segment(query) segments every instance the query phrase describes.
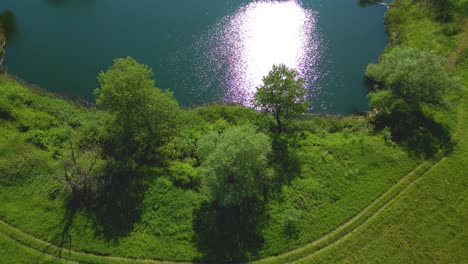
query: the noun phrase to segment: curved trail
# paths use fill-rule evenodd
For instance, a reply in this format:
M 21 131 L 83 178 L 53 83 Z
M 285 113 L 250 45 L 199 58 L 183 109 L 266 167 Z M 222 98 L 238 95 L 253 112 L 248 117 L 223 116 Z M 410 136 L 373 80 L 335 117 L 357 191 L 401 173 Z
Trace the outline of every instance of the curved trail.
M 415 181 L 440 162 L 440 160 L 436 162 L 432 161 L 426 161 L 402 178 L 394 185 L 378 197 L 369 205 L 356 215 L 333 231 L 322 237 L 306 245 L 292 251 L 279 255 L 255 261 L 252 263 L 285 263 L 299 260 L 310 257 L 323 250 L 335 244 L 360 228 L 373 218 L 374 218 L 404 191 L 413 185 Z M 66 249 L 62 249 L 48 242 L 39 239 L 16 228 L 0 220 L 0 231 L 9 237 L 21 244 L 47 255 L 74 262 L 85 263 L 106 263 L 110 262 L 117 263 L 189 263 L 187 262 L 175 262 L 144 259 L 137 259 L 121 257 L 103 256 Z
M 399 182 L 394 185 L 376 199 L 359 213 L 333 231 L 322 237 L 304 246 L 281 255 L 267 258 L 252 262 L 255 263 L 288 263 L 300 260 L 312 256 L 321 251 L 333 245 L 359 228 L 377 215 L 401 194 L 412 185 L 418 179 L 441 161 L 426 161 L 420 165 L 411 172 L 399 180 Z
M 304 257 L 293 262 L 296 263 L 305 263 L 312 258 L 318 254 L 334 246 L 336 246 L 341 242 L 346 239 L 353 234 L 360 231 L 363 228 L 372 220 L 379 216 L 379 214 L 389 206 L 395 200 L 402 194 L 404 193 L 420 180 L 421 180 L 421 176 L 413 181 L 406 187 L 397 195 L 389 201 L 383 206 L 374 214 L 368 218 L 358 226 L 343 236 L 326 246 Z M 433 169 L 441 162 L 445 159 L 445 157 L 432 166 L 426 173 L 427 173 Z

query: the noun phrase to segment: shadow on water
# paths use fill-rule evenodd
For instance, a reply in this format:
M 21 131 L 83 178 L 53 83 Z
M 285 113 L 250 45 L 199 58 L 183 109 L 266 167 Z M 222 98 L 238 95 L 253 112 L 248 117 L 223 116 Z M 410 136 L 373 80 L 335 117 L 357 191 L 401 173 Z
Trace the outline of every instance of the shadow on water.
M 8 40 L 12 39 L 17 33 L 18 31 L 18 27 L 15 14 L 11 11 L 8 10 L 1 13 L 0 14 L 0 25 L 1 25 L 4 32 L 5 36 Z
M 200 259 L 195 259 L 194 262 L 213 263 L 218 263 L 241 262 L 246 261 L 257 255 L 259 249 L 263 246 L 264 240 L 261 231 L 266 221 L 265 206 L 265 202 L 258 199 L 251 199 L 236 207 L 224 208 L 212 203 L 207 202 L 200 207 L 194 214 L 193 227 L 195 231 L 194 241 L 197 245 L 199 250 L 204 256 Z

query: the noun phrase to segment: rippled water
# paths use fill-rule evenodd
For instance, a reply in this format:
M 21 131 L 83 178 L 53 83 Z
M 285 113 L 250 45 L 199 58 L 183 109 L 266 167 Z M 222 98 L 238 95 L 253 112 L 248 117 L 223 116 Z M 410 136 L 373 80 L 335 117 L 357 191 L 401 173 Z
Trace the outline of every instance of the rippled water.
M 215 46 L 209 55 L 213 64 L 219 63 L 226 64 L 227 71 L 225 72 L 226 88 L 223 100 L 249 105 L 253 95 L 265 76 L 275 64 L 283 64 L 298 71 L 303 78 L 311 85 L 318 76 L 318 61 L 320 57 L 320 41 L 316 31 L 316 12 L 303 8 L 299 2 L 291 0 L 292 1 L 282 1 L 254 2 L 244 6 L 220 24 L 211 34 L 216 34 L 215 43 L 209 44 Z
M 366 88 L 362 81 L 364 69 L 367 63 L 376 61 L 386 41 L 383 25 L 384 7 L 359 8 L 357 0 L 308 0 L 258 1 L 236 0 L 223 1 L 215 0 L 184 1 L 138 0 L 133 1 L 121 0 L 63 0 L 59 1 L 41 0 L 20 1 L 14 0 L 0 0 L 0 11 L 9 10 L 15 12 L 18 31 L 9 42 L 6 64 L 10 72 L 50 90 L 91 100 L 93 90 L 97 85 L 96 77 L 99 72 L 108 67 L 114 57 L 131 56 L 154 69 L 157 86 L 173 90 L 181 105 L 194 105 L 218 100 L 250 105 L 252 96 L 273 64 L 284 64 L 297 70 L 305 80 L 310 93 L 314 112 L 346 114 L 367 109 Z

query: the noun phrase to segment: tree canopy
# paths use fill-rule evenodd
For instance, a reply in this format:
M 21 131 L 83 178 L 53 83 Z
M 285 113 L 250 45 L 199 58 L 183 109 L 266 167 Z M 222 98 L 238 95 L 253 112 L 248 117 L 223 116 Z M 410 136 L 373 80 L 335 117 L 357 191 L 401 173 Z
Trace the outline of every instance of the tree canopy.
M 163 91 L 155 87 L 151 69 L 147 66 L 139 63 L 132 58 L 128 57 L 116 59 L 108 71 L 101 73 L 98 78 L 100 85 L 95 91 L 97 105 L 102 107 L 110 113 L 113 117 L 108 126 L 108 138 L 111 144 L 111 152 L 121 158 L 150 159 L 157 149 L 170 134 L 171 125 L 178 110 L 178 105 L 171 92 L 167 91 Z
M 244 199 L 253 197 L 261 192 L 262 186 L 268 182 L 274 172 L 268 167 L 267 156 L 271 151 L 271 142 L 268 136 L 262 133 L 257 133 L 252 125 L 244 125 L 228 128 L 224 133 L 211 132 L 201 138 L 198 144 L 198 154 L 202 162 L 202 170 L 205 182 L 212 200 L 218 202 L 222 207 L 227 207 L 239 205 Z
M 282 133 L 283 126 L 299 115 L 303 114 L 308 108 L 310 104 L 307 98 L 307 90 L 304 86 L 304 79 L 298 76 L 298 72 L 283 65 L 274 65 L 273 68 L 263 80 L 263 84 L 259 87 L 254 99 L 255 106 L 266 112 L 273 114 L 277 124 L 278 133 Z
M 366 77 L 375 84 L 376 91 L 370 94 L 370 103 L 372 107 L 381 112 L 390 113 L 398 107 L 405 107 L 416 111 L 420 109 L 421 105 L 444 106 L 443 94 L 447 91 L 458 87 L 458 83 L 444 70 L 444 59 L 433 52 L 408 48 L 401 48 L 399 47 L 384 55 L 380 64 L 370 64 L 367 68 L 366 73 Z

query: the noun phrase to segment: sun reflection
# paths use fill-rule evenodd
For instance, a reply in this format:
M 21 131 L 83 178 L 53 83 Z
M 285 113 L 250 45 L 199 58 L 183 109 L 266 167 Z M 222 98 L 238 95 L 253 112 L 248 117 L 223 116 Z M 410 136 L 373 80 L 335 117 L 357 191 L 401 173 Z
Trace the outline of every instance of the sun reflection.
M 227 16 L 196 40 L 190 50 L 195 55 L 192 67 L 197 76 L 198 83 L 187 83 L 193 87 L 193 94 L 200 95 L 209 92 L 226 102 L 232 102 L 249 106 L 258 86 L 261 85 L 263 77 L 267 75 L 274 64 L 283 64 L 298 71 L 301 77 L 305 79 L 310 95 L 315 99 L 320 97 L 321 88 L 317 84 L 316 80 L 327 74 L 319 66 L 321 62 L 321 51 L 324 47 L 316 26 L 317 13 L 304 7 L 299 0 L 284 0 L 282 1 L 253 1 L 239 8 L 232 14 Z
M 224 100 L 249 105 L 257 87 L 262 83 L 262 79 L 271 69 L 274 64 L 284 64 L 289 67 L 296 69 L 309 85 L 309 89 L 313 89 L 311 83 L 318 77 L 317 66 L 319 58 L 319 40 L 315 30 L 316 18 L 315 11 L 304 9 L 298 1 L 292 0 L 288 1 L 255 1 L 241 8 L 224 22 L 222 27 L 217 34 L 218 46 L 212 50 L 212 58 L 225 64 L 227 82 Z

